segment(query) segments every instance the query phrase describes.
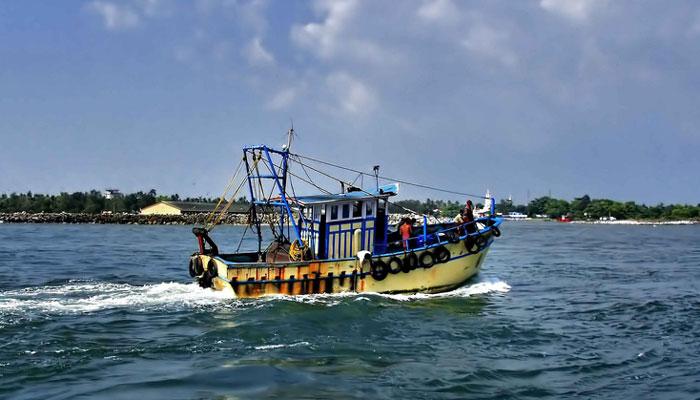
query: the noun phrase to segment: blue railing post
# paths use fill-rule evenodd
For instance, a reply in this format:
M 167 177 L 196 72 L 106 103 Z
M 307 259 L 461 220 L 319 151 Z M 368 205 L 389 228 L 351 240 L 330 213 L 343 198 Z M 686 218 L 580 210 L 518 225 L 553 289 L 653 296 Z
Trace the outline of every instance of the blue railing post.
M 491 216 L 495 216 L 495 199 L 493 196 L 490 200 L 490 210 Z
M 423 215 L 423 247 L 426 247 L 427 245 L 427 216 L 425 215 Z

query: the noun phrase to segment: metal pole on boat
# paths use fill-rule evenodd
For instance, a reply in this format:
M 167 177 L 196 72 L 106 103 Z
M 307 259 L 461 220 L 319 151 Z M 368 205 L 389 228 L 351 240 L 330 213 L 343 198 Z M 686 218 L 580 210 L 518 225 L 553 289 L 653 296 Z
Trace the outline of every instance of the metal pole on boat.
M 251 178 L 251 170 L 248 162 L 247 155 L 247 150 L 244 150 L 244 161 L 246 169 L 250 196 L 251 200 L 252 223 L 255 224 L 258 238 L 258 257 L 260 262 L 262 252 L 261 250 L 262 242 L 262 237 L 260 225 L 257 217 L 256 206 L 255 202 L 256 200 L 254 193 Z M 255 158 L 255 154 L 253 150 L 252 152 L 253 158 Z
M 379 188 L 379 171 L 380 167 L 379 165 L 375 165 L 373 168 L 374 173 L 375 177 L 376 185 L 376 189 L 378 192 Z
M 426 247 L 427 245 L 427 216 L 425 215 L 423 215 L 423 247 Z

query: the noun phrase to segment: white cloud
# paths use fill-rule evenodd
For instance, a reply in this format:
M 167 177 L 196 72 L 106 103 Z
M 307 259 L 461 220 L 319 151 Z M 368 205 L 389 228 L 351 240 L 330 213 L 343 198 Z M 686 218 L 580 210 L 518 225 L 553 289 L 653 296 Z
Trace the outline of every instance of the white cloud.
M 326 83 L 333 96 L 335 96 L 337 103 L 336 111 L 349 115 L 360 115 L 369 113 L 375 108 L 377 101 L 374 91 L 362 82 L 343 72 L 337 72 L 327 76 Z
M 274 110 L 284 109 L 290 106 L 296 98 L 298 94 L 298 89 L 292 87 L 283 89 L 278 92 L 269 100 L 267 104 L 267 108 Z
M 690 35 L 696 35 L 700 34 L 700 9 L 696 14 L 694 22 L 691 26 L 689 31 Z
M 458 10 L 451 0 L 431 0 L 429 1 L 425 1 L 421 7 L 417 10 L 417 15 L 424 20 L 434 22 L 432 21 L 452 22 L 457 21 L 459 14 Z
M 331 1 L 327 0 L 316 3 L 316 8 L 321 12 L 327 14 L 325 20 L 320 23 L 309 23 L 301 26 L 297 25 L 293 26 L 291 33 L 292 40 L 300 46 L 308 49 L 314 52 L 321 57 L 326 58 L 333 56 L 338 51 L 339 45 L 338 37 L 344 29 L 347 22 L 351 18 L 355 11 L 357 4 L 356 0 L 351 0 Z
M 163 0 L 138 0 L 137 4 L 141 10 L 144 15 L 151 17 L 159 16 L 163 10 Z
M 603 5 L 607 0 L 540 0 L 540 6 L 547 11 L 563 16 L 577 22 L 583 22 L 587 21 L 596 8 Z
M 518 57 L 509 46 L 509 35 L 504 30 L 497 30 L 480 22 L 478 22 L 470 28 L 466 39 L 462 40 L 462 45 L 473 54 L 484 57 L 493 59 L 508 67 L 512 67 L 516 65 L 518 61 Z
M 132 28 L 138 26 L 140 22 L 140 17 L 132 8 L 126 5 L 113 3 L 107 1 L 95 0 L 87 4 L 87 9 L 101 16 L 103 20 L 105 28 L 109 30 L 120 30 Z
M 273 55 L 263 47 L 260 37 L 254 37 L 243 50 L 243 54 L 246 58 L 251 66 L 266 66 L 274 64 L 275 60 Z

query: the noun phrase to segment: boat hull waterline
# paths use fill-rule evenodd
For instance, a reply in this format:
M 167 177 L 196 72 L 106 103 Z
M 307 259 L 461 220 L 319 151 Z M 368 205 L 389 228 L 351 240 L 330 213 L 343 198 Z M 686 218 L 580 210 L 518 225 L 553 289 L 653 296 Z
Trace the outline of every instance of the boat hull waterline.
M 296 295 L 330 293 L 435 293 L 452 290 L 463 285 L 477 274 L 484 261 L 493 241 L 493 228 L 488 226 L 480 236 L 484 238 L 481 248 L 473 248 L 470 253 L 464 240 L 455 243 L 445 242 L 415 250 L 369 257 L 364 259 L 322 260 L 274 263 L 243 263 L 227 261 L 224 257 L 195 253 L 190 260 L 191 272 L 202 286 L 226 293 L 232 297 L 247 298 L 275 295 Z M 377 273 L 375 265 L 380 261 L 389 266 L 387 274 Z M 192 265 L 200 265 L 200 274 L 192 272 Z M 408 257 L 414 259 L 413 265 L 407 262 Z M 424 256 L 429 251 L 432 256 Z M 427 261 L 421 263 L 414 260 Z

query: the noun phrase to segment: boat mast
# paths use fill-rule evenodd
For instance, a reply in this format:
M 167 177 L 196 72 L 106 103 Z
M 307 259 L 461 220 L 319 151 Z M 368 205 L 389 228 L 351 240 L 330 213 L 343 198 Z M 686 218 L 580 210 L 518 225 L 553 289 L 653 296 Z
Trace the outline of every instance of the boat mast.
M 258 261 L 261 261 L 262 255 L 262 236 L 260 222 L 257 215 L 257 208 L 255 195 L 253 190 L 253 186 L 251 176 L 251 169 L 248 160 L 248 150 L 244 148 L 244 155 L 243 159 L 245 164 L 250 197 L 251 199 L 251 209 L 252 219 L 251 224 L 255 224 L 258 241 Z M 250 151 L 253 157 L 253 161 L 255 164 L 255 158 L 256 156 L 254 151 Z
M 252 221 L 255 225 L 258 238 L 258 254 L 262 256 L 262 240 L 261 217 L 258 212 L 257 206 L 261 206 L 263 215 L 269 207 L 280 207 L 280 217 L 279 221 L 280 229 L 279 235 L 273 232 L 279 239 L 286 236 L 289 241 L 297 240 L 301 243 L 301 231 L 294 217 L 292 209 L 288 201 L 286 190 L 288 168 L 289 148 L 285 146 L 281 151 L 262 145 L 244 147 L 244 158 L 248 175 L 248 184 L 252 206 Z M 278 201 L 265 197 L 265 191 L 262 185 L 262 180 L 271 180 L 272 190 L 276 189 L 280 197 Z M 257 163 L 263 163 L 270 172 L 266 174 L 262 174 Z M 287 146 L 291 145 L 293 129 L 289 129 Z M 289 234 L 285 235 L 285 223 L 293 231 L 293 235 Z M 255 184 L 260 185 L 259 195 L 263 198 L 257 198 Z M 273 155 L 281 158 L 279 164 L 273 163 Z M 248 154 L 252 155 L 254 163 L 249 164 Z

